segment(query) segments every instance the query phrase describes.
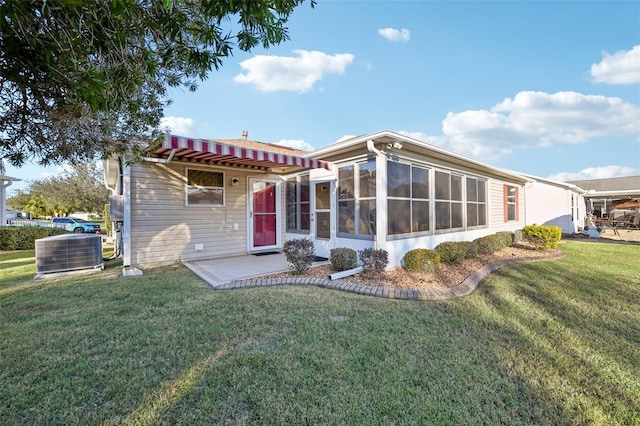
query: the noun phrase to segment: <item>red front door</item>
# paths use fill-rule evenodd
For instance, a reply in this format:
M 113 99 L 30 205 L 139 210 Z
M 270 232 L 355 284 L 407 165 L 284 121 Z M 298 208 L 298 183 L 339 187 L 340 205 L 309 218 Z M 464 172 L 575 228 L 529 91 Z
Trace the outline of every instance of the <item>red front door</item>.
M 277 213 L 276 208 L 277 204 L 276 195 L 276 185 L 274 182 L 262 181 L 252 181 L 252 210 L 253 242 L 253 248 L 256 248 L 277 245 Z

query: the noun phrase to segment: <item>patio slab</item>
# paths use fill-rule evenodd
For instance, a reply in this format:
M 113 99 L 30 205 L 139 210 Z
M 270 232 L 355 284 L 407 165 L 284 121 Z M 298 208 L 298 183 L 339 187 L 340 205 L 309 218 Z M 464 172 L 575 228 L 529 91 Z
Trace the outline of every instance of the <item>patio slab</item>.
M 289 268 L 284 253 L 276 253 L 265 255 L 245 255 L 225 258 L 200 260 L 184 262 L 184 265 L 212 286 L 217 287 L 232 281 L 244 280 L 287 271 Z

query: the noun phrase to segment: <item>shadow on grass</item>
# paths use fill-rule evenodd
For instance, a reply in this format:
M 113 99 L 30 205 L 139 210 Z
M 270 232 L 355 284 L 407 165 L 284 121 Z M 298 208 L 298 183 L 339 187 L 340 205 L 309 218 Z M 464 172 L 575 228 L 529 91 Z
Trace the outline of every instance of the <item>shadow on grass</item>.
M 500 270 L 488 278 L 471 297 L 464 301 L 462 315 L 467 315 L 475 326 L 487 328 L 494 337 L 490 346 L 504 373 L 517 386 L 525 391 L 532 404 L 543 404 L 561 422 L 607 424 L 636 424 L 640 419 L 634 408 L 640 406 L 640 345 L 640 309 L 637 303 L 640 298 L 640 268 L 633 261 L 640 252 L 640 248 L 628 248 L 613 254 L 610 248 L 595 247 L 591 252 L 575 251 L 568 245 L 569 257 L 561 260 L 520 265 Z

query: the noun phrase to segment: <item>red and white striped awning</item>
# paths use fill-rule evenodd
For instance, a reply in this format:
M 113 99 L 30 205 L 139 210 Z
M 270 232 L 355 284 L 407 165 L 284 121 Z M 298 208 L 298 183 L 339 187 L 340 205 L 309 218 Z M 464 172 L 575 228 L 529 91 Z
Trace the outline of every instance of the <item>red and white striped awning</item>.
M 161 157 L 171 157 L 177 159 L 231 166 L 235 166 L 264 169 L 269 169 L 278 167 L 307 169 L 312 168 L 322 168 L 330 170 L 330 162 L 301 157 L 302 152 L 288 147 L 244 140 L 234 140 L 229 143 L 209 140 L 188 138 L 167 134 L 161 148 L 157 148 L 154 153 Z

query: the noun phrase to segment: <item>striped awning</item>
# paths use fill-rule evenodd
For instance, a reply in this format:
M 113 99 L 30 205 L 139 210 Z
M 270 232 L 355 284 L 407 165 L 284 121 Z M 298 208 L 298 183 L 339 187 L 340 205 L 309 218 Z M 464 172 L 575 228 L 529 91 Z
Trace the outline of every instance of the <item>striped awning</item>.
M 157 156 L 192 161 L 231 166 L 265 169 L 277 168 L 275 167 L 298 169 L 322 168 L 330 170 L 330 162 L 301 157 L 302 152 L 288 147 L 243 140 L 234 140 L 235 144 L 209 140 L 188 138 L 167 134 L 161 148 L 157 148 L 154 152 Z

